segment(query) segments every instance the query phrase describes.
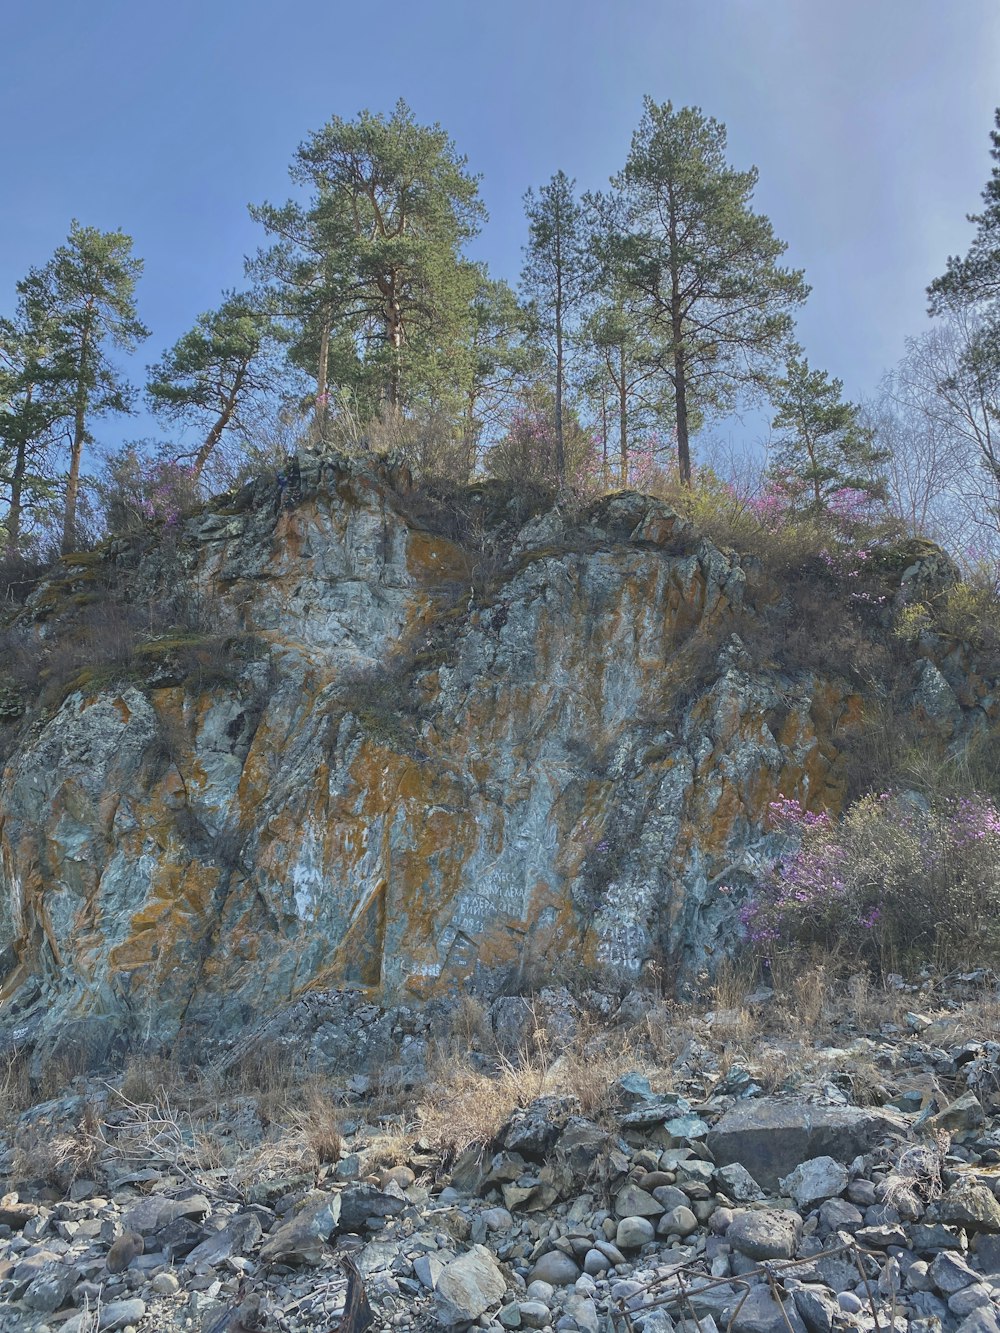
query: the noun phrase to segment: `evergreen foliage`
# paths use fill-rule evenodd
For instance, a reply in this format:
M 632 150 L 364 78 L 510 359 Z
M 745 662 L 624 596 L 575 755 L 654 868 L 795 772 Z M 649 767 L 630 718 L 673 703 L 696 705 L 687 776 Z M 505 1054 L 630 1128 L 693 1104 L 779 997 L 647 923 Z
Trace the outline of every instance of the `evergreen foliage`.
M 272 281 L 277 310 L 293 322 L 293 354 L 299 363 L 315 365 L 317 417 L 322 421 L 331 383 L 364 397 L 374 412 L 381 403 L 401 408 L 421 397 L 437 398 L 465 387 L 471 375 L 470 312 L 481 273 L 461 252 L 486 216 L 476 181 L 441 126 L 421 127 L 401 100 L 390 117 L 363 112 L 352 122 L 335 116 L 299 147 L 290 171 L 293 181 L 311 191 L 307 204 L 263 205 L 251 211 L 278 240 L 274 248 L 258 257 L 255 270 Z
M 554 426 L 555 465 L 558 484 L 563 487 L 566 477 L 564 414 L 567 344 L 571 319 L 588 292 L 588 245 L 584 209 L 574 196 L 575 183 L 559 170 L 537 195 L 529 189 L 524 200 L 529 232 L 521 281 L 522 291 L 531 302 L 539 333 L 545 341 L 551 357 L 555 407 Z
M 691 483 L 690 427 L 697 413 L 729 409 L 739 393 L 763 388 L 768 371 L 790 335 L 792 311 L 809 293 L 801 271 L 781 267 L 778 262 L 787 247 L 774 234 L 770 221 L 749 207 L 758 176 L 755 167 L 741 173 L 727 165 L 725 127 L 696 108 L 674 109 L 670 102 L 658 105 L 648 97 L 625 167 L 611 182 L 619 198 L 601 202 L 617 221 L 607 240 L 608 257 L 621 274 L 630 306 L 643 316 L 651 333 L 665 343 L 659 366 L 669 381 L 674 398 L 680 480 Z
M 47 335 L 43 375 L 52 428 L 62 427 L 69 441 L 69 466 L 64 495 L 62 549 L 65 554 L 75 548 L 82 454 L 86 445 L 93 443 L 91 424 L 94 416 L 131 411 L 134 392 L 110 359 L 109 348 L 131 351 L 149 334 L 135 310 L 135 285 L 142 271 L 142 261 L 132 255 L 132 239 L 121 232 L 102 232 L 74 221 L 66 244 L 59 247 L 44 268 L 32 270 L 18 286 L 28 326 Z
M 849 490 L 864 500 L 884 499 L 885 487 L 879 472 L 888 455 L 874 446 L 872 431 L 861 422 L 859 407 L 842 399 L 842 381 L 829 378 L 826 371 L 812 371 L 806 359 L 791 355 L 784 376 L 776 381 L 771 398 L 777 411 L 773 421 L 775 452 L 770 471 L 799 506 L 816 517 L 824 515 L 832 497 Z
M 276 338 L 271 320 L 253 294 L 234 293 L 227 295 L 218 309 L 201 315 L 193 326 L 150 370 L 146 393 L 152 409 L 170 421 L 189 424 L 204 432 L 204 438 L 193 454 L 193 478 L 196 483 L 226 429 L 247 435 L 251 425 L 246 413 L 276 387 L 280 373 L 273 356 Z

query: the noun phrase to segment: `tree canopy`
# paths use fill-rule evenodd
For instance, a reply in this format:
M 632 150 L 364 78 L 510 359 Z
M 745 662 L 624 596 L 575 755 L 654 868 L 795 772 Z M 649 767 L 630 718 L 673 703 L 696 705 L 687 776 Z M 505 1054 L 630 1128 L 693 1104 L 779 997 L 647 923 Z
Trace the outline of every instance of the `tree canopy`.
M 754 167 L 740 173 L 726 163 L 726 128 L 694 107 L 675 110 L 670 102 L 660 105 L 648 97 L 624 170 L 612 179 L 613 195 L 597 202 L 605 214 L 606 255 L 621 278 L 630 304 L 664 346 L 659 366 L 669 380 L 674 396 L 679 472 L 684 484 L 691 483 L 690 426 L 694 413 L 727 410 L 741 392 L 763 390 L 770 369 L 783 349 L 792 328 L 792 312 L 809 294 L 801 272 L 778 265 L 786 246 L 775 235 L 770 221 L 750 208 L 758 173 Z

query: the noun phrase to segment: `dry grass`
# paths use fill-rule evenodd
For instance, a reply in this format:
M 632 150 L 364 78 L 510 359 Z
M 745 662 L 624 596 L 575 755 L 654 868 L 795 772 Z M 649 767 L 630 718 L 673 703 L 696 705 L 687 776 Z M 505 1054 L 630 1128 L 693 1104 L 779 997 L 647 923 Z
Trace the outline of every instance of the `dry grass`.
M 545 1087 L 547 1066 L 536 1056 L 527 1052 L 517 1062 L 501 1058 L 496 1075 L 491 1077 L 459 1061 L 446 1063 L 434 1071 L 432 1081 L 416 1111 L 422 1135 L 442 1151 L 457 1153 L 472 1145 L 486 1145 L 492 1141 L 511 1114 L 543 1094 Z
M 94 1108 L 88 1104 L 76 1129 L 71 1132 L 54 1133 L 52 1126 L 45 1124 L 26 1126 L 15 1135 L 11 1174 L 18 1180 L 42 1180 L 67 1191 L 75 1179 L 99 1176 L 108 1145 L 104 1135 L 104 1128 Z
M 7 1058 L 4 1064 L 0 1066 L 0 1126 L 12 1124 L 22 1112 L 28 1109 L 34 1101 L 30 1081 L 28 1060 L 23 1054 L 16 1054 Z

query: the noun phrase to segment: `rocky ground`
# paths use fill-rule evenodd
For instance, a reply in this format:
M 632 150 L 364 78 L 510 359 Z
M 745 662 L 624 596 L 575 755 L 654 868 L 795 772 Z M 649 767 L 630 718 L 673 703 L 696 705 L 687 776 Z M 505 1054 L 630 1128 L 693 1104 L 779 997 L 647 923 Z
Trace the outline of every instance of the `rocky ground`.
M 569 995 L 548 995 L 548 1036 L 541 1057 L 498 1061 L 495 1078 L 484 1072 L 496 1051 L 473 1057 L 479 1083 L 452 1086 L 414 1065 L 413 1051 L 427 1048 L 422 1019 L 393 1020 L 406 1057 L 388 1068 L 402 1092 L 388 1115 L 385 1082 L 370 1071 L 325 1086 L 302 1084 L 302 1114 L 287 1124 L 267 1123 L 265 1099 L 232 1086 L 211 1127 L 194 1105 L 195 1070 L 179 1086 L 144 1089 L 134 1070 L 119 1078 L 78 1080 L 72 1092 L 20 1111 L 0 1145 L 0 1330 L 78 1333 L 98 1329 L 248 1331 L 423 1328 L 552 1329 L 565 1333 L 830 1333 L 834 1330 L 1000 1333 L 1000 1053 L 994 978 L 897 987 L 890 1009 L 819 1028 L 808 1005 L 769 1032 L 770 993 L 744 997 L 739 1008 L 681 1013 L 630 996 L 612 1005 L 599 1039 Z M 485 1103 L 500 1088 L 488 1143 L 469 1143 L 468 1087 Z M 485 1013 L 482 1031 L 464 1015 L 468 1048 L 510 1021 L 510 1005 Z M 639 1060 L 635 1033 L 662 1025 L 659 1063 Z M 313 1057 L 322 1046 L 322 1018 L 307 1038 Z M 301 1014 L 288 1022 L 303 1043 Z

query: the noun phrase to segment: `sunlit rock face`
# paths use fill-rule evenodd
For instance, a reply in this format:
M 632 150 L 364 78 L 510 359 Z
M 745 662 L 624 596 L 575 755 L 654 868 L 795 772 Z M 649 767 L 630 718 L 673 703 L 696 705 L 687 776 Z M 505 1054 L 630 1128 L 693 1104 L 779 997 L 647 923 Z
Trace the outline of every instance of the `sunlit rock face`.
M 355 986 L 417 999 L 472 980 L 488 987 L 603 965 L 633 978 L 653 966 L 683 980 L 711 966 L 735 937 L 739 886 L 775 847 L 766 827 L 767 803 L 783 792 L 814 808 L 839 808 L 845 793 L 844 739 L 859 726 L 864 699 L 843 680 L 752 665 L 739 631 L 757 613 L 738 556 L 716 549 L 663 503 L 623 493 L 572 516 L 547 514 L 521 525 L 482 487 L 483 527 L 505 533 L 500 557 L 462 546 L 421 523 L 403 485 L 353 462 L 303 460 L 301 493 L 291 501 L 267 478 L 196 518 L 160 547 L 119 543 L 105 559 L 139 604 L 181 584 L 202 609 L 206 635 L 221 625 L 252 632 L 267 648 L 180 670 L 172 644 L 153 642 L 127 674 L 83 684 L 25 734 L 7 760 L 0 795 L 0 964 L 7 1032 L 71 1040 L 89 1061 L 128 1041 L 223 1036 L 309 988 Z M 939 671 L 932 699 L 956 727 L 984 698 L 957 700 Z M 58 600 L 42 591 L 33 610 L 41 634 L 59 634 Z

